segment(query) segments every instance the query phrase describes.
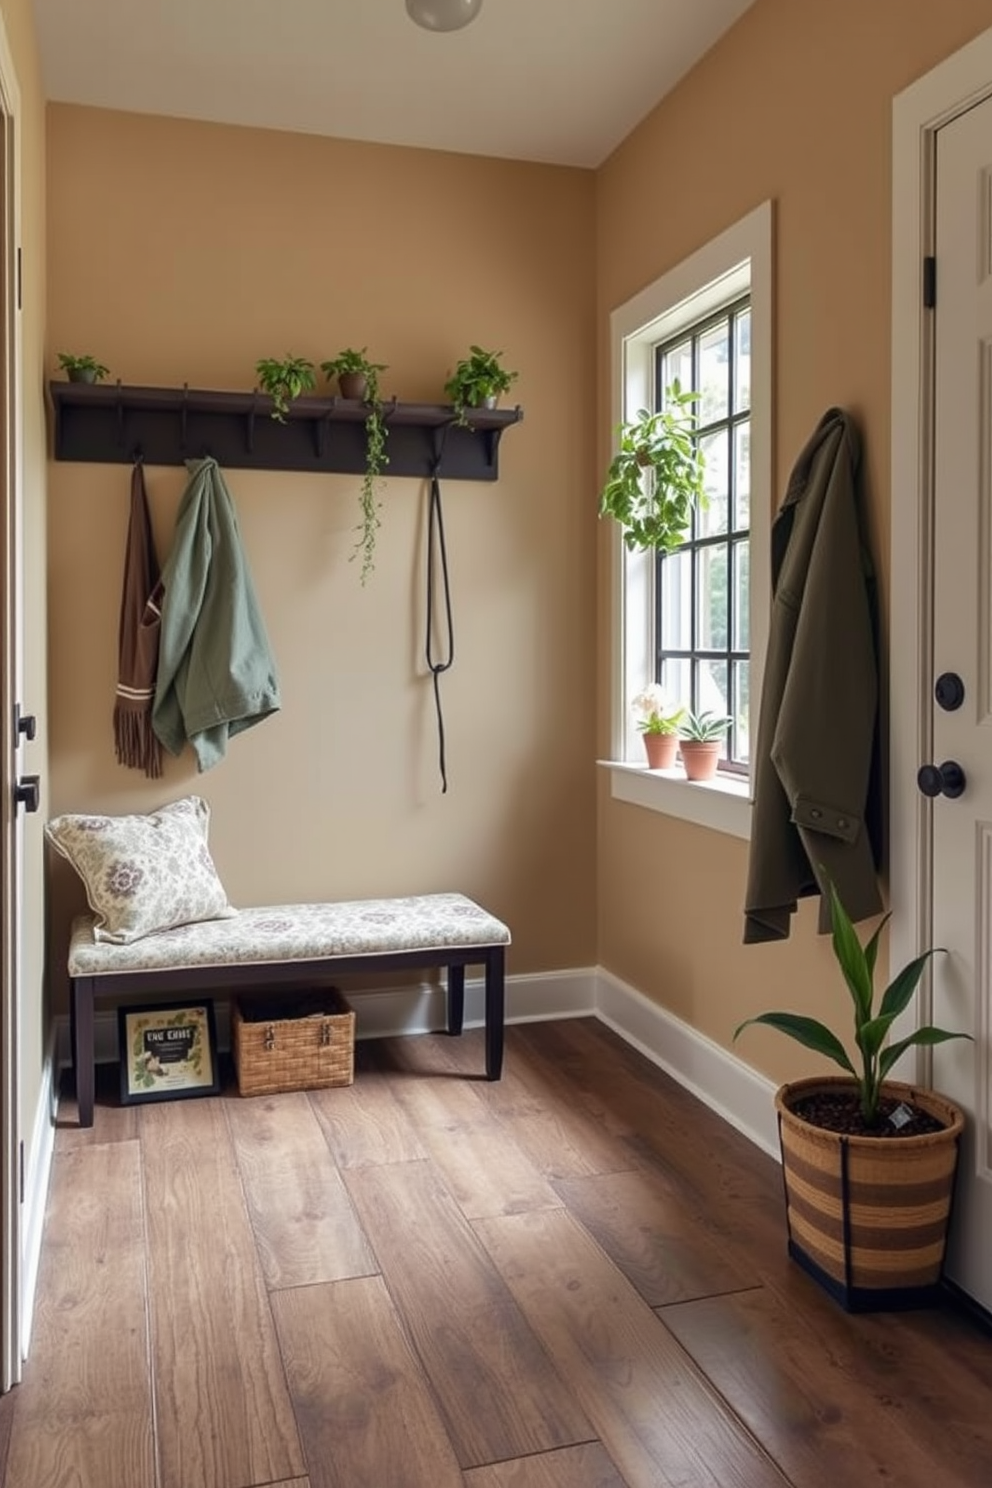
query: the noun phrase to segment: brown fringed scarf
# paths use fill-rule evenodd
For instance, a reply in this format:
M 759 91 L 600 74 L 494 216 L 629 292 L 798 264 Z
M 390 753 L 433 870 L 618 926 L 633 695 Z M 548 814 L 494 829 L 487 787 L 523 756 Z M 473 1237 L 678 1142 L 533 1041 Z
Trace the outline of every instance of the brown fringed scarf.
M 141 769 L 152 779 L 162 775 L 161 745 L 151 726 L 151 713 L 157 674 L 162 592 L 147 503 L 142 463 L 139 457 L 132 471 L 130 509 L 120 613 L 118 675 L 113 719 L 117 762 L 127 767 Z

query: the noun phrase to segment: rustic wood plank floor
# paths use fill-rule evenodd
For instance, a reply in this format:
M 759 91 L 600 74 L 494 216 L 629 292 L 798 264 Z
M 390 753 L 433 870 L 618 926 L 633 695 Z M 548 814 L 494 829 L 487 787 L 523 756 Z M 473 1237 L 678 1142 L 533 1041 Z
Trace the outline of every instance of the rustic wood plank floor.
M 220 1097 L 120 1108 L 113 1069 L 100 1070 L 95 1126 L 80 1132 L 70 1091 L 61 1104 L 31 1350 L 22 1385 L 0 1402 L 0 1482 L 4 1488 L 672 1488 L 984 1488 L 992 1482 L 992 1334 L 954 1304 L 911 1314 L 847 1317 L 786 1256 L 779 1167 L 593 1019 L 509 1028 L 503 1081 L 480 1080 L 481 1033 L 385 1040 L 358 1046 L 354 1087 L 241 1101 L 230 1077 Z

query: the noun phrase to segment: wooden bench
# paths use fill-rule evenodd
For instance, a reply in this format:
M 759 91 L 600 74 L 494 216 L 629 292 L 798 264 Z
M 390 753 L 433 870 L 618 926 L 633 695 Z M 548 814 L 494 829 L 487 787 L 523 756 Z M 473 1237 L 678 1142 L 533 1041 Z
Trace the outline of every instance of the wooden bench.
M 485 1078 L 496 1081 L 501 1075 L 503 1049 L 505 950 L 511 939 L 508 927 L 461 894 L 435 894 L 416 897 L 247 908 L 228 918 L 199 922 L 156 933 L 124 945 L 95 941 L 91 914 L 73 921 L 68 957 L 72 1051 L 80 1126 L 92 1126 L 95 1082 L 94 1007 L 96 997 L 170 993 L 179 994 L 226 988 L 277 988 L 336 973 L 390 971 L 408 968 L 445 968 L 448 1034 L 462 1033 L 465 967 L 480 964 L 485 972 Z

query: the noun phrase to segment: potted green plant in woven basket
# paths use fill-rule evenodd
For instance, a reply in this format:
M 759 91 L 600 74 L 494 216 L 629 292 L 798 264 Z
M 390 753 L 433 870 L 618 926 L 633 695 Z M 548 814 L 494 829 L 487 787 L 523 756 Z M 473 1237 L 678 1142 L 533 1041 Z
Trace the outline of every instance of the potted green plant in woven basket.
M 833 954 L 854 1008 L 854 1037 L 850 1052 L 839 1037 L 818 1019 L 790 1012 L 767 1012 L 744 1020 L 733 1035 L 756 1023 L 769 1026 L 833 1061 L 845 1074 L 802 1079 L 781 1085 L 775 1097 L 785 1184 L 790 1255 L 851 1312 L 918 1305 L 935 1298 L 941 1273 L 964 1114 L 954 1103 L 935 1092 L 888 1079 L 889 1071 L 908 1049 L 971 1036 L 925 1025 L 890 1043 L 894 1022 L 909 1008 L 933 950 L 923 952 L 895 974 L 876 1006 L 874 976 L 880 940 L 888 915 L 863 946 L 831 881 L 824 875 L 831 902 Z

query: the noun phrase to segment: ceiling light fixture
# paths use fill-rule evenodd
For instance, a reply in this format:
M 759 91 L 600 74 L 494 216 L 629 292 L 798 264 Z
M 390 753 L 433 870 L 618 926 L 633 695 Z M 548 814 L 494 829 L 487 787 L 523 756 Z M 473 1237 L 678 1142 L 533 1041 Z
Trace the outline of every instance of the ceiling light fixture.
M 484 0 L 406 0 L 406 11 L 413 21 L 424 29 L 437 32 L 453 31 L 467 26 L 480 12 Z

